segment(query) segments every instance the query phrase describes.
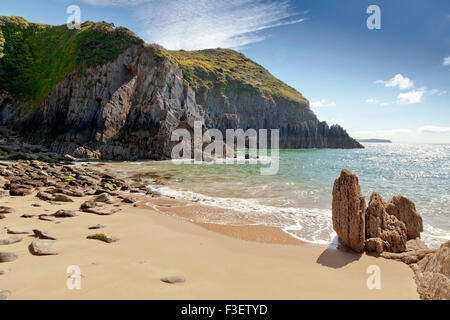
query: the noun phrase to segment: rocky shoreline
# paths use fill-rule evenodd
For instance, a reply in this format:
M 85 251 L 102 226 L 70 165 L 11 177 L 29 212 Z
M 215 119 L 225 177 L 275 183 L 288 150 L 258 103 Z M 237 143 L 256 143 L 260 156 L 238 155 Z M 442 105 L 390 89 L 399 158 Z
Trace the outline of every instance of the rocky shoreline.
M 333 227 L 337 234 L 340 242 L 354 251 L 360 253 L 364 252 L 388 259 L 393 259 L 409 265 L 414 272 L 419 294 L 422 299 L 431 300 L 450 299 L 450 241 L 446 242 L 437 250 L 429 249 L 420 239 L 420 234 L 423 230 L 423 222 L 412 201 L 402 196 L 396 196 L 386 203 L 377 192 L 372 193 L 368 206 L 361 191 L 357 176 L 344 168 L 339 178 L 335 180 L 333 191 L 332 213 Z

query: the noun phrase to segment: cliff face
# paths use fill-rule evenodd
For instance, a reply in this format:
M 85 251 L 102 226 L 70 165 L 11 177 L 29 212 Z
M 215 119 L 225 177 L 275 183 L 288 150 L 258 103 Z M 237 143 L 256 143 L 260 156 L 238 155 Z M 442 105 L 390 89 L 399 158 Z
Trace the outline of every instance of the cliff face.
M 4 57 L 0 59 L 0 123 L 21 133 L 31 142 L 46 145 L 53 151 L 78 157 L 125 160 L 169 158 L 174 142 L 170 141 L 171 133 L 178 128 L 192 128 L 194 121 L 200 121 L 208 128 L 217 128 L 221 130 L 241 128 L 268 129 L 280 129 L 280 148 L 351 148 L 362 147 L 339 126 L 328 127 L 327 123 L 319 122 L 309 107 L 308 101 L 296 91 L 273 77 L 264 69 L 234 51 L 228 50 L 207 50 L 208 55 L 220 58 L 219 65 L 206 64 L 204 59 L 189 61 L 183 58 L 188 52 L 168 52 L 155 45 L 145 45 L 123 30 L 103 24 L 89 24 L 78 34 L 72 52 L 77 62 L 64 66 L 71 71 L 65 73 L 58 64 L 58 71 L 65 76 L 49 78 L 36 76 L 17 79 L 20 75 L 14 73 L 17 62 L 11 62 L 12 52 L 17 56 L 17 50 L 8 46 L 12 39 L 11 25 L 5 24 L 4 19 L 0 26 L 5 39 L 2 49 Z M 55 83 L 48 92 L 39 89 L 34 96 L 20 90 L 20 79 L 24 84 L 24 88 L 46 88 L 39 83 L 45 79 Z M 118 36 L 122 44 L 116 50 L 126 47 L 121 54 L 98 46 L 103 41 L 118 41 Z M 30 62 L 31 68 L 25 63 L 24 70 L 31 73 L 37 63 Z M 220 78 L 210 72 L 211 66 L 219 72 Z M 31 27 L 21 21 L 20 31 Z M 31 61 L 40 61 L 33 50 Z M 42 32 L 54 32 L 47 25 Z M 123 33 L 128 41 L 123 45 Z M 49 61 L 54 67 L 59 61 Z M 237 65 L 230 66 L 230 61 L 236 61 Z M 30 39 L 24 36 L 23 43 Z M 76 37 L 69 34 L 70 39 Z

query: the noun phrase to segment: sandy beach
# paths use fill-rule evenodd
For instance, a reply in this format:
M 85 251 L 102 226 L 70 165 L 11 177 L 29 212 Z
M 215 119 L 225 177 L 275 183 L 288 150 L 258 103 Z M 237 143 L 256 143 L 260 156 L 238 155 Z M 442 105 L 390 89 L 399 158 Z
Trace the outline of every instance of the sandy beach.
M 81 203 L 93 197 L 73 198 L 75 202 L 53 204 L 39 199 L 33 195 L 22 197 L 8 197 L 0 199 L 0 206 L 13 207 L 16 211 L 1 221 L 0 239 L 8 237 L 6 227 L 17 229 L 41 229 L 57 239 L 53 246 L 60 254 L 51 256 L 35 256 L 30 253 L 28 247 L 33 240 L 33 236 L 23 235 L 22 242 L 0 247 L 2 252 L 14 252 L 19 257 L 15 261 L 1 264 L 0 269 L 9 269 L 8 273 L 0 276 L 0 290 L 10 290 L 10 299 L 419 299 L 412 270 L 404 263 L 322 247 L 303 244 L 274 228 L 252 227 L 235 227 L 215 225 L 198 225 L 179 218 L 158 213 L 143 202 L 136 208 L 131 204 L 121 204 L 121 211 L 111 216 L 101 216 L 77 211 L 78 216 L 70 218 L 57 218 L 52 222 L 37 219 L 38 214 L 52 214 L 60 209 L 78 210 Z M 370 265 L 378 265 L 381 270 L 381 290 L 369 290 L 365 284 L 369 275 L 365 272 Z M 81 290 L 69 290 L 66 285 L 68 277 L 67 268 L 72 265 L 80 266 L 81 274 Z M 99 232 L 120 238 L 119 242 L 109 243 L 87 239 L 87 235 Z M 159 198 L 147 201 L 168 208 L 176 204 L 172 198 Z M 164 283 L 159 279 L 170 276 L 181 276 L 185 278 L 185 283 L 171 284 Z M 95 231 L 87 228 L 101 223 L 106 228 Z M 21 218 L 22 214 L 36 214 L 34 218 Z

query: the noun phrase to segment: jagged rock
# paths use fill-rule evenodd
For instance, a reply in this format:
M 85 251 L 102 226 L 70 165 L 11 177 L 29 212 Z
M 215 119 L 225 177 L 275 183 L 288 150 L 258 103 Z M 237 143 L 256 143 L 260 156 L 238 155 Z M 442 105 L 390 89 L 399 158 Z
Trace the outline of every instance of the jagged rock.
M 315 147 L 358 148 L 363 147 L 348 135 L 344 129 L 336 125 L 330 127 L 324 122 L 320 122 L 309 106 L 309 102 L 302 95 L 267 73 L 264 69 L 233 50 L 213 49 L 212 58 L 219 57 L 212 64 L 225 69 L 230 61 L 241 61 L 245 65 L 250 65 L 257 77 L 250 75 L 235 77 L 224 84 L 222 80 L 211 81 L 209 73 L 195 73 L 210 84 L 199 91 L 184 79 L 180 63 L 168 58 L 159 59 L 162 50 L 154 45 L 144 46 L 135 42 L 111 61 L 89 67 L 82 76 L 75 70 L 65 70 L 66 77 L 54 85 L 50 93 L 39 108 L 35 108 L 33 113 L 27 112 L 30 108 L 29 103 L 12 97 L 2 104 L 3 114 L 0 123 L 16 128 L 34 143 L 47 143 L 60 154 L 68 154 L 78 158 L 95 158 L 128 160 L 170 158 L 173 144 L 170 138 L 174 129 L 181 127 L 192 128 L 194 121 L 200 121 L 208 128 L 216 128 L 223 132 L 230 128 L 253 128 L 257 131 L 264 128 L 280 128 L 280 148 L 308 148 Z M 273 94 L 266 90 L 263 94 L 257 87 L 272 86 L 279 93 Z M 55 49 L 65 44 L 57 41 L 48 45 Z M 238 67 L 232 72 L 238 72 L 244 68 Z M 190 56 L 189 61 L 198 62 Z
M 357 252 L 363 252 L 365 244 L 365 208 L 366 208 L 364 196 L 362 195 L 358 181 L 358 177 L 345 169 L 343 169 L 339 178 L 335 180 L 333 190 L 332 213 L 333 227 L 339 237 L 340 241 L 347 246 Z
M 382 197 L 377 193 L 373 193 L 370 198 L 370 201 L 366 211 L 365 223 L 366 237 L 368 240 L 366 243 L 366 249 L 369 251 L 373 251 L 380 253 L 384 251 L 393 252 L 401 252 L 405 251 L 407 238 L 406 233 L 406 227 L 404 223 L 400 221 L 394 216 L 388 214 L 385 209 Z M 381 239 L 379 240 L 374 240 L 374 238 Z
M 20 236 L 11 236 L 5 239 L 0 239 L 0 245 L 8 245 L 16 243 L 22 241 L 22 237 Z
M 62 209 L 60 210 L 59 210 L 53 215 L 57 218 L 68 218 L 77 216 L 76 212 L 72 210 L 68 210 Z
M 58 253 L 59 252 L 52 248 L 52 244 L 53 245 L 55 241 L 51 240 L 46 240 L 36 239 L 30 244 L 29 248 L 30 252 L 34 255 L 40 256 L 49 255 L 57 255 Z
M 178 276 L 173 276 L 165 277 L 160 279 L 161 281 L 169 284 L 182 283 L 186 282 L 185 281 L 185 278 L 182 276 L 180 276 L 176 275 Z
M 399 220 L 405 223 L 407 230 L 407 235 L 408 239 L 414 239 L 421 236 L 419 235 L 423 230 L 423 224 L 422 217 L 417 212 L 415 206 L 413 202 L 407 198 L 402 196 L 394 196 L 391 201 L 385 204 L 387 213 L 394 216 Z
M 1 206 L 0 207 L 0 214 L 10 214 L 15 212 L 15 210 L 9 207 Z
M 0 263 L 10 262 L 15 260 L 18 259 L 17 255 L 13 253 L 5 252 L 0 252 Z
M 109 235 L 103 234 L 93 234 L 87 236 L 87 239 L 92 239 L 102 241 L 107 243 L 111 243 L 119 241 L 120 239 Z
M 428 254 L 415 265 L 411 265 L 415 273 L 415 279 L 418 286 L 418 291 L 422 299 L 429 300 L 450 300 L 450 241 L 448 241 L 434 252 Z

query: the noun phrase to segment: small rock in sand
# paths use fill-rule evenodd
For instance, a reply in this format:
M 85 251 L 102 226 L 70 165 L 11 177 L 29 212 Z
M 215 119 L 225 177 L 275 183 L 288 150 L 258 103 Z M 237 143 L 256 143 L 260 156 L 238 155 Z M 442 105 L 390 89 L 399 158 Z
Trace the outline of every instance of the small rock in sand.
M 39 215 L 39 220 L 46 221 L 53 221 L 55 220 L 51 217 L 53 216 L 43 214 L 41 215 Z
M 16 243 L 22 241 L 22 237 L 20 236 L 11 236 L 9 237 L 4 239 L 0 239 L 0 245 L 8 245 Z
M 92 239 L 102 241 L 107 243 L 111 243 L 116 242 L 120 240 L 119 238 L 113 237 L 109 235 L 103 234 L 97 233 L 99 234 L 95 234 L 89 235 L 88 234 L 87 239 Z
M 41 205 L 39 204 L 32 204 L 33 207 L 41 207 Z
M 8 228 L 7 231 L 7 233 L 12 234 L 31 234 L 33 233 L 32 230 L 26 230 L 14 229 Z
M 10 272 L 12 270 L 8 269 L 0 269 L 0 275 L 4 275 Z
M 170 284 L 180 283 L 184 283 L 185 282 L 185 278 L 181 276 L 168 276 L 170 277 L 166 277 L 159 279 L 163 282 Z
M 97 224 L 97 225 L 89 227 L 88 229 L 92 230 L 105 228 L 105 226 L 100 224 Z
M 23 218 L 32 218 L 36 215 L 30 214 L 24 214 L 20 217 Z
M 56 250 L 51 247 L 55 241 L 51 240 L 46 240 L 36 239 L 30 244 L 29 248 L 30 252 L 34 255 L 40 256 L 49 255 L 57 255 L 58 253 Z
M 0 206 L 0 213 L 3 214 L 9 214 L 15 212 L 15 210 L 11 208 L 3 206 Z
M 4 300 L 8 299 L 8 298 L 10 294 L 10 292 L 6 290 L 0 290 L 0 300 Z
M 0 214 L 0 220 L 3 219 L 7 218 L 6 217 L 4 214 Z
M 94 202 L 103 202 L 109 204 L 115 204 L 116 202 L 113 197 L 106 193 L 103 193 L 94 198 Z
M 118 212 L 122 210 L 118 208 L 107 211 L 102 210 L 102 211 L 97 210 L 92 208 L 87 208 L 89 209 L 83 209 L 84 212 L 89 213 L 90 213 L 103 216 L 109 215 L 113 215 L 113 214 Z
M 36 237 L 40 239 L 47 240 L 56 240 L 56 238 L 46 235 L 46 232 L 43 231 L 38 229 L 34 229 L 33 231 L 35 236 Z
M 13 261 L 17 259 L 18 259 L 17 255 L 13 253 L 5 252 L 0 252 L 0 263 L 9 262 Z
M 73 201 L 69 196 L 62 194 L 54 194 L 53 197 L 53 201 L 60 202 L 73 202 Z
M 53 195 L 49 193 L 40 191 L 36 196 L 37 197 L 42 200 L 46 201 L 50 201 L 54 199 Z
M 131 197 L 127 197 L 123 199 L 122 202 L 125 203 L 133 204 L 137 202 L 137 200 L 135 198 Z
M 77 216 L 76 212 L 72 210 L 68 210 L 60 209 L 62 210 L 58 210 L 54 215 L 55 217 L 60 218 L 64 218 L 73 217 Z

